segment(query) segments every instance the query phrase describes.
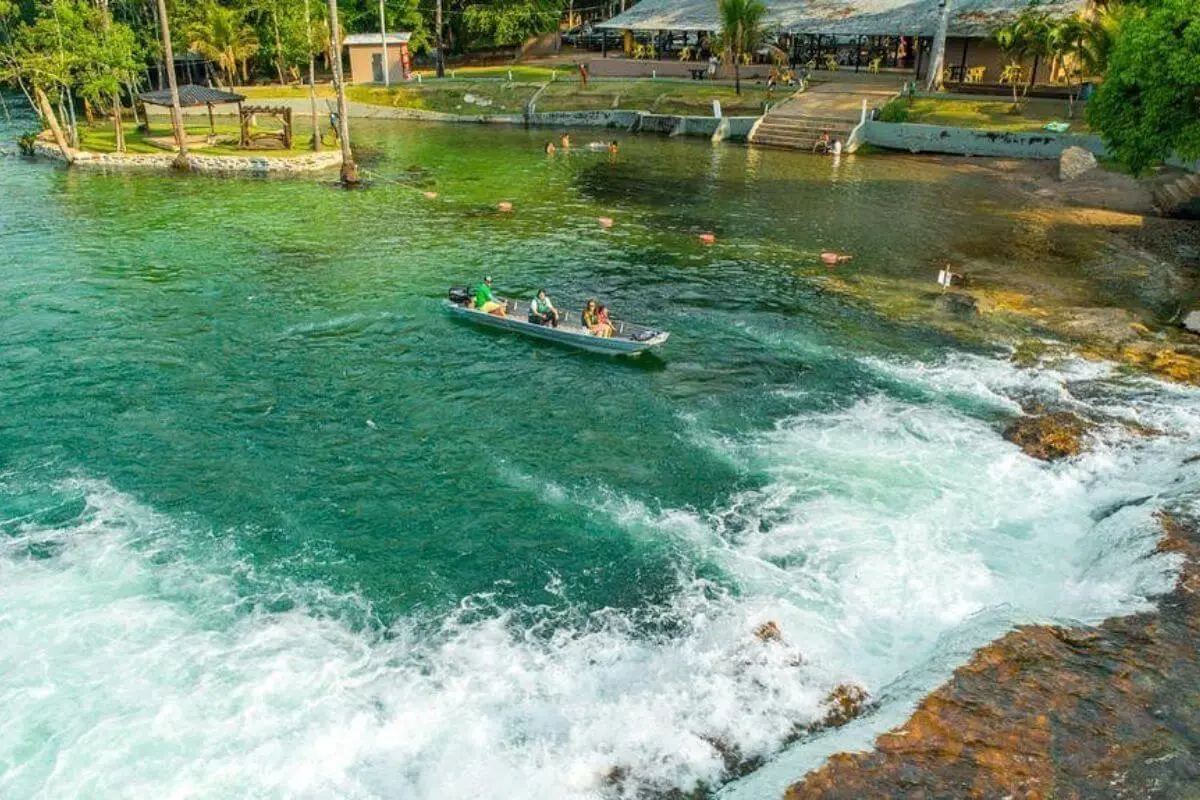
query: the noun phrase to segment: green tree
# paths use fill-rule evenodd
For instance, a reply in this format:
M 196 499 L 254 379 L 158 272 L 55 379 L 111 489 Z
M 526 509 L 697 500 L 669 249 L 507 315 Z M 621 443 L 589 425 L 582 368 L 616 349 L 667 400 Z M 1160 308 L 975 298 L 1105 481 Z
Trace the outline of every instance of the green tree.
M 259 41 L 252 28 L 245 21 L 244 14 L 239 10 L 220 5 L 210 0 L 200 7 L 197 17 L 186 28 L 185 35 L 190 49 L 217 64 L 228 86 L 236 85 L 240 64 L 243 81 L 249 82 L 248 61 L 259 49 Z
M 467 31 L 476 38 L 476 43 L 488 46 L 520 45 L 532 37 L 554 30 L 561 16 L 563 5 L 561 0 L 500 0 L 496 2 L 481 2 L 467 6 L 463 12 L 463 18 Z
M 717 0 L 718 12 L 721 20 L 720 45 L 727 59 L 733 63 L 735 74 L 735 92 L 740 96 L 740 66 L 747 53 L 753 52 L 759 45 L 763 36 L 762 21 L 766 13 L 766 6 L 758 0 Z
M 1049 55 L 1050 20 L 1047 14 L 1032 3 L 1007 24 L 999 28 L 994 34 L 994 38 L 1007 62 L 1001 78 L 1011 83 L 1013 94 L 1013 113 L 1019 112 L 1021 102 L 1034 78 L 1034 74 L 1026 75 L 1024 69 L 1024 61 L 1032 56 L 1035 70 L 1039 58 Z
M 1127 9 L 1121 18 L 1109 57 L 1108 73 L 1087 108 L 1088 122 L 1100 132 L 1113 156 L 1136 175 L 1175 153 L 1184 160 L 1200 159 L 1200 0 L 1162 0 L 1150 9 Z

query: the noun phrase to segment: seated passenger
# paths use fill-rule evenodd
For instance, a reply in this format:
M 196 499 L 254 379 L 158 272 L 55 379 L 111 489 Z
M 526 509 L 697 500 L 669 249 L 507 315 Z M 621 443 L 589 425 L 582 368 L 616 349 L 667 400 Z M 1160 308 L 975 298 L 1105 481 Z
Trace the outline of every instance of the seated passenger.
M 538 325 L 558 327 L 559 323 L 559 313 L 553 305 L 544 289 L 539 289 L 535 297 L 530 304 L 529 321 Z
M 475 308 L 486 313 L 502 317 L 506 316 L 503 304 L 495 299 L 491 291 L 492 278 L 488 275 L 479 286 L 475 289 Z
M 610 338 L 616 330 L 610 321 L 606 306 L 602 305 L 598 307 L 596 314 L 596 324 L 592 329 L 593 334 L 605 338 Z
M 589 299 L 580 314 L 581 323 L 584 328 L 594 333 L 594 328 L 598 323 L 597 305 L 595 299 Z

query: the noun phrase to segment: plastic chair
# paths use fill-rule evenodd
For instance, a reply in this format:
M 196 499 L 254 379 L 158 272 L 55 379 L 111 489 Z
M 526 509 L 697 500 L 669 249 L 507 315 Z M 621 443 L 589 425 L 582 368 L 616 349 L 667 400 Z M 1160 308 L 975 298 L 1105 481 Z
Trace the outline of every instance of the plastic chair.
M 877 57 L 870 60 L 868 67 L 868 73 L 878 74 L 880 71 L 882 61 L 882 57 Z
M 836 57 L 827 53 L 824 57 L 826 69 L 829 71 L 838 71 L 839 67 Z

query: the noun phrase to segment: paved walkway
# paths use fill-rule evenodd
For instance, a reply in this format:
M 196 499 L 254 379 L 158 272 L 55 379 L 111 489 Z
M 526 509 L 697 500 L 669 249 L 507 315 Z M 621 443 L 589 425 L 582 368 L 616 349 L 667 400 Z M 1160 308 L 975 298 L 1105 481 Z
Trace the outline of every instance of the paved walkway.
M 860 117 L 862 102 L 866 99 L 868 109 L 882 105 L 899 92 L 908 76 L 903 74 L 853 75 L 839 76 L 835 73 L 818 73 L 813 76 L 808 90 L 787 99 L 771 109 L 769 117 L 810 117 L 826 119 L 841 119 L 857 121 Z

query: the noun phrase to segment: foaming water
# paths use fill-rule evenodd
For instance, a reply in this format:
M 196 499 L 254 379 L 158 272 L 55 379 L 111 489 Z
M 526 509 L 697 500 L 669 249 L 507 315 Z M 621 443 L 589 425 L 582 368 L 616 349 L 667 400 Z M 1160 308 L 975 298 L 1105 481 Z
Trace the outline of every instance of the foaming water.
M 979 357 L 957 357 L 934 365 L 876 362 L 870 365 L 937 399 L 916 405 L 880 393 L 835 411 L 794 416 L 757 435 L 703 440 L 765 478 L 711 511 L 651 507 L 616 492 L 547 486 L 546 502 L 585 506 L 618 522 L 631 536 L 674 543 L 674 590 L 666 603 L 630 611 L 588 610 L 550 576 L 546 606 L 506 607 L 495 595 L 471 595 L 450 613 L 413 613 L 384 625 L 363 596 L 256 575 L 229 540 L 153 511 L 102 481 L 75 479 L 44 488 L 7 478 L 0 550 L 0 765 L 0 796 L 258 796 L 598 798 L 718 785 L 729 777 L 727 760 L 768 758 L 823 714 L 822 699 L 838 682 L 860 682 L 882 703 L 844 745 L 863 745 L 981 644 L 1015 623 L 1037 620 L 1093 620 L 1141 608 L 1172 579 L 1172 559 L 1154 554 L 1154 513 L 1170 497 L 1189 501 L 1200 485 L 1200 475 L 1181 463 L 1200 424 L 1197 392 L 1069 369 L 1026 371 Z M 1072 398 L 1099 408 L 1155 397 L 1153 418 L 1165 435 L 1146 438 L 1112 429 L 1092 454 L 1053 467 L 1030 460 L 999 438 L 993 419 L 961 409 L 964 393 L 1006 409 L 1016 395 L 1059 395 L 1069 387 Z M 763 797 L 812 764 L 821 744 L 802 740 L 764 769 L 726 788 L 733 795 Z M 783 642 L 759 642 L 752 631 L 767 619 L 779 623 Z

